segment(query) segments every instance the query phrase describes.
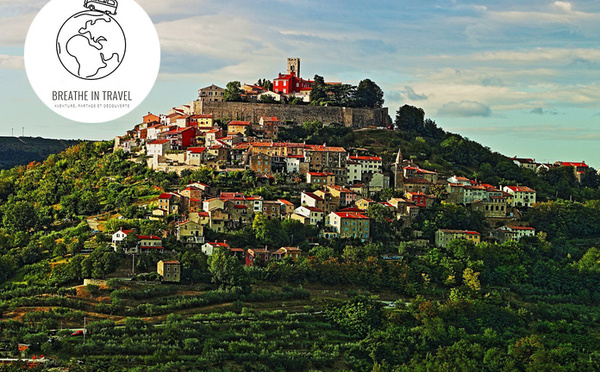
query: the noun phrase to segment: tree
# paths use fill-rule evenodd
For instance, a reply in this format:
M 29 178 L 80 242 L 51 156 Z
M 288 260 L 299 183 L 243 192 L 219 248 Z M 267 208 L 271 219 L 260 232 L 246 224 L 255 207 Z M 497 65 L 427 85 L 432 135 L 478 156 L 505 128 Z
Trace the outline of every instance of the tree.
M 408 105 L 404 105 L 397 111 L 395 123 L 397 128 L 406 131 L 417 131 L 424 126 L 424 117 L 425 113 L 423 109 Z
M 360 81 L 356 89 L 356 106 L 360 107 L 381 108 L 383 105 L 384 101 L 383 97 L 384 93 L 380 87 L 376 83 L 369 79 L 365 79 Z
M 98 295 L 100 291 L 100 287 L 98 285 L 92 284 L 87 284 L 85 290 L 86 288 L 86 292 L 92 296 L 96 296 Z
M 277 102 L 273 96 L 267 95 L 262 95 L 259 100 L 259 103 L 275 103 Z
M 34 205 L 27 201 L 21 201 L 11 202 L 9 201 L 2 209 L 2 220 L 4 227 L 11 231 L 27 231 L 36 226 L 37 222 L 37 216 Z
M 579 261 L 577 264 L 578 268 L 582 271 L 600 272 L 600 251 L 597 247 L 592 247 L 588 249 L 588 250 Z
M 224 93 L 224 100 L 227 101 L 241 101 L 241 85 L 239 81 L 232 81 L 228 83 L 227 83 L 225 92 Z
M 264 213 L 260 212 L 255 215 L 252 225 L 257 240 L 266 245 L 278 247 L 288 242 L 281 225 L 281 221 L 277 219 L 268 219 Z
M 323 77 L 315 74 L 314 78 L 314 82 L 310 94 L 310 98 L 311 104 L 320 104 L 321 101 L 327 99 L 327 94 L 325 82 Z
M 378 244 L 373 243 L 369 243 L 362 246 L 346 246 L 343 251 L 342 258 L 347 261 L 360 262 L 365 261 L 371 257 L 378 259 L 381 254 L 382 246 Z
M 336 106 L 341 106 L 348 107 L 355 106 L 356 102 L 356 87 L 349 84 L 337 84 L 335 85 L 326 85 L 325 87 L 326 91 L 331 98 L 329 104 Z
M 581 186 L 583 187 L 587 187 L 595 189 L 599 187 L 600 185 L 600 178 L 597 173 L 595 169 L 591 168 L 587 168 L 585 172 L 582 174 L 581 179 Z
M 464 269 L 463 276 L 463 281 L 466 287 L 473 292 L 478 292 L 481 290 L 481 286 L 479 278 L 480 273 L 479 272 L 475 272 L 472 268 L 468 267 Z
M 209 270 L 212 275 L 212 281 L 224 287 L 229 288 L 238 286 L 241 287 L 249 287 L 249 277 L 238 260 L 223 248 L 217 248 L 209 259 Z
M 355 296 L 343 305 L 336 305 L 328 306 L 325 311 L 326 317 L 331 321 L 339 326 L 346 331 L 350 333 L 356 334 L 362 337 L 379 328 L 383 324 L 384 314 L 382 308 L 383 305 L 379 302 L 364 296 Z
M 273 85 L 272 81 L 265 78 L 266 79 L 258 79 L 256 85 L 260 86 L 269 91 L 272 91 L 273 87 Z
M 392 226 L 392 222 L 395 216 L 391 209 L 381 204 L 377 203 L 373 203 L 368 207 L 367 211 L 367 215 L 371 218 L 370 225 L 371 234 L 372 238 L 376 241 L 385 240 L 393 235 Z

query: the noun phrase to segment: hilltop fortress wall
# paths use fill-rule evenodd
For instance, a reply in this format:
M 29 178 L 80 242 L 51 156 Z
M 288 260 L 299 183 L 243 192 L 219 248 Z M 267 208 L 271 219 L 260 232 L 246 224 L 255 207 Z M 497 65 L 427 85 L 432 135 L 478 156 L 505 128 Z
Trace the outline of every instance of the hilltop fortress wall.
M 215 120 L 240 120 L 258 123 L 261 117 L 277 117 L 282 123 L 291 122 L 300 124 L 307 121 L 320 121 L 326 124 L 339 123 L 349 127 L 386 126 L 392 123 L 386 107 L 377 109 L 324 106 L 255 103 L 239 102 L 220 102 L 192 101 L 190 106 L 195 114 L 212 114 Z

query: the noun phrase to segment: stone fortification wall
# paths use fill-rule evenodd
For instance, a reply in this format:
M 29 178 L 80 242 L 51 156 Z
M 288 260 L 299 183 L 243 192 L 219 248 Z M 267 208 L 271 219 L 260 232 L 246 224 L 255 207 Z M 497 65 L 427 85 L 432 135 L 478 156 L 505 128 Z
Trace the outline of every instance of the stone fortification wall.
M 83 285 L 87 285 L 91 284 L 99 286 L 106 286 L 107 284 L 107 280 L 93 279 L 84 279 Z
M 210 102 L 194 101 L 189 104 L 193 109 L 195 114 L 213 114 L 213 119 L 224 120 L 243 120 L 258 123 L 261 116 L 276 116 L 282 123 L 291 122 L 300 124 L 307 121 L 320 121 L 325 124 L 338 123 L 351 127 L 384 126 L 391 124 L 391 120 L 388 114 L 388 108 L 375 109 L 365 108 L 334 107 L 280 104 L 273 104 L 238 102 Z

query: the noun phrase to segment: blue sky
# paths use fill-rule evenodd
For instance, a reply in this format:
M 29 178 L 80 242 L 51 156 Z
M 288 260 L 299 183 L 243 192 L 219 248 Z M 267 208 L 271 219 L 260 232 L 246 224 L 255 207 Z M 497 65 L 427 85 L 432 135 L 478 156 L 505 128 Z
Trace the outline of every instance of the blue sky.
M 251 83 L 260 78 L 272 78 L 284 70 L 286 57 L 301 57 L 301 74 L 306 78 L 319 74 L 330 80 L 357 84 L 362 78 L 370 78 L 382 86 L 391 116 L 404 103 L 420 107 L 444 129 L 462 134 L 506 155 L 534 157 L 539 161 L 585 161 L 595 167 L 600 167 L 598 144 L 600 137 L 600 1 L 523 1 L 501 0 L 492 2 L 456 1 L 360 1 L 348 0 L 312 1 L 265 0 L 203 1 L 193 0 L 168 1 L 138 0 L 154 21 L 161 41 L 162 55 L 161 72 L 153 90 L 145 101 L 129 115 L 115 121 L 101 124 L 79 124 L 62 118 L 45 107 L 30 88 L 23 67 L 23 44 L 30 22 L 46 1 L 0 0 L 0 78 L 3 83 L 0 91 L 1 135 L 20 134 L 23 126 L 28 137 L 108 139 L 120 134 L 140 121 L 141 116 L 148 111 L 159 113 L 195 99 L 197 89 L 214 83 L 221 86 L 232 80 Z

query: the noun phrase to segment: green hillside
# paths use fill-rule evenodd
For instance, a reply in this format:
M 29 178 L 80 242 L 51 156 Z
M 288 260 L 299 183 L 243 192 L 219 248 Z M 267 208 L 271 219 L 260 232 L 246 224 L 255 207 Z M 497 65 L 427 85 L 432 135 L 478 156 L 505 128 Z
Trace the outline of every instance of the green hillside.
M 209 185 L 214 196 L 225 190 L 265 196 L 265 200 L 296 197 L 305 185 L 279 176 L 270 184 L 261 186 L 251 170 L 224 172 L 201 167 L 178 174 L 156 172 L 113 149 L 111 142 L 84 142 L 29 166 L 0 170 L 0 357 L 17 357 L 19 344 L 29 344 L 28 356 L 44 354 L 53 365 L 71 371 L 340 371 L 597 371 L 600 360 L 600 245 L 600 189 L 593 169 L 580 185 L 569 168 L 564 167 L 539 175 L 516 166 L 510 159 L 458 134 L 447 133 L 429 121 L 401 130 L 362 130 L 309 123 L 280 134 L 292 140 L 343 146 L 351 153 L 371 153 L 383 157 L 387 168 L 400 147 L 404 157 L 443 175 L 459 174 L 494 184 L 527 184 L 539 191 L 541 201 L 523 212 L 522 220 L 541 234 L 501 243 L 483 237 L 480 244 L 456 238 L 446 247 L 434 246 L 432 236 L 439 229 L 488 229 L 482 216 L 461 205 L 437 200 L 408 226 L 395 221 L 379 204 L 365 212 L 371 219 L 372 240 L 319 238 L 315 228 L 290 219 L 269 219 L 259 212 L 250 224 L 223 232 L 204 229 L 206 241 L 227 242 L 231 247 L 251 249 L 268 246 L 271 250 L 289 246 L 291 241 L 302 249 L 301 258 L 266 262 L 257 259 L 254 267 L 244 267 L 239 259 L 218 248 L 209 259 L 199 248 L 177 241 L 178 215 L 170 215 L 158 220 L 148 219 L 163 192 L 183 190 L 192 180 Z M 116 251 L 110 245 L 112 232 L 133 229 L 142 235 L 160 235 L 166 253 L 150 252 L 131 257 L 122 251 L 131 241 L 124 240 Z M 181 284 L 156 283 L 156 263 L 162 259 L 181 262 Z M 99 280 L 96 284 L 81 285 L 88 278 Z M 384 201 L 385 191 L 373 197 Z M 84 342 L 82 328 L 85 321 L 87 331 Z M 0 366 L 0 371 L 18 369 Z
M 26 165 L 33 161 L 42 161 L 47 158 L 50 154 L 55 154 L 65 150 L 81 141 L 77 140 L 48 139 L 37 137 L 0 137 L 0 169 L 8 169 L 20 165 Z

